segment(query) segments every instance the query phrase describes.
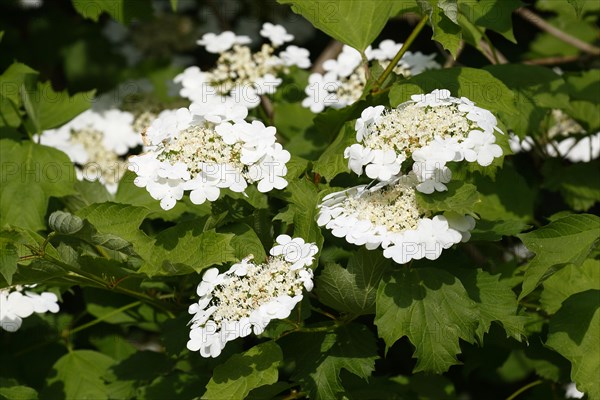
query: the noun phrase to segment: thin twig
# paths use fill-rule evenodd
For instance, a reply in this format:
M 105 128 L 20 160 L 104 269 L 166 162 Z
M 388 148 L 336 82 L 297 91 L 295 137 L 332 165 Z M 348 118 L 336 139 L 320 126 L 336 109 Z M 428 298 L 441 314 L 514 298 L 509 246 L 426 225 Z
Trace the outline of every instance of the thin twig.
M 343 43 L 333 39 L 321 53 L 314 63 L 312 68 L 312 72 L 319 73 L 324 73 L 323 64 L 327 60 L 336 58 L 341 52 L 343 48 Z
M 373 89 L 373 92 L 376 92 L 383 88 L 383 84 L 387 78 L 392 72 L 406 52 L 410 47 L 420 32 L 427 23 L 429 19 L 429 15 L 425 15 L 419 22 L 415 27 L 398 52 L 394 57 L 378 79 Z
M 533 65 L 554 65 L 563 64 L 580 61 L 587 61 L 591 57 L 588 55 L 581 56 L 579 55 L 571 55 L 569 56 L 564 56 L 548 57 L 530 60 L 523 61 L 524 64 Z
M 571 45 L 584 52 L 594 55 L 600 55 L 600 48 L 596 47 L 581 40 L 563 31 L 547 22 L 540 16 L 528 9 L 522 7 L 514 11 L 523 18 L 540 29 L 548 33 L 566 43 Z
M 512 400 L 516 399 L 519 395 L 533 387 L 543 383 L 543 381 L 541 380 L 537 380 L 535 381 L 530 383 L 524 386 L 516 391 L 505 400 Z
M 485 39 L 481 39 L 480 43 L 480 47 L 484 56 L 493 64 L 507 64 L 508 62 L 507 58 L 499 51 L 491 46 Z

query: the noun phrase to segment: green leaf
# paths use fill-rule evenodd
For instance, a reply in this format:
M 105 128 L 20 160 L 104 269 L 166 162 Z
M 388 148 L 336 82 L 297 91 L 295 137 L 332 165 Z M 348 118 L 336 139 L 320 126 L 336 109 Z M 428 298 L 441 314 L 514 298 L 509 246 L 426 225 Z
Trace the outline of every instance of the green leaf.
M 555 191 L 559 191 L 567 204 L 576 211 L 587 211 L 595 204 L 600 201 L 600 180 L 596 179 L 590 179 L 600 168 L 600 160 L 594 160 L 588 163 L 577 163 L 567 166 L 563 166 L 559 160 L 551 159 L 546 161 L 542 169 L 543 174 L 545 178 L 544 186 L 550 190 Z
M 25 386 L 12 386 L 8 387 L 0 387 L 0 399 L 13 400 L 38 400 L 38 395 L 37 391 L 32 388 Z
M 565 78 L 571 101 L 569 106 L 566 110 L 569 115 L 575 119 L 589 132 L 596 132 L 600 127 L 600 69 L 592 69 L 581 73 L 569 73 L 565 74 Z
M 290 203 L 289 209 L 293 214 L 294 232 L 294 236 L 303 238 L 307 242 L 311 242 L 316 243 L 317 247 L 322 248 L 323 238 L 321 231 L 316 222 L 317 209 L 318 201 L 320 197 L 316 185 L 304 179 L 298 179 L 290 182 L 285 190 L 289 196 L 288 200 Z M 316 261 L 319 255 L 318 253 L 315 257 Z
M 566 84 L 562 77 L 550 69 L 538 66 L 519 64 L 490 65 L 484 68 L 501 81 L 516 94 L 515 98 L 517 114 L 512 115 L 502 114 L 507 125 L 511 129 L 521 138 L 530 135 L 539 134 L 540 126 L 549 109 L 556 108 L 563 109 L 569 107 L 569 97 Z
M 441 269 L 433 268 L 421 268 L 396 271 L 389 276 L 384 278 L 380 284 L 377 295 L 375 324 L 388 349 L 403 336 L 407 336 L 415 348 L 414 356 L 418 359 L 413 372 L 425 371 L 438 374 L 447 371 L 450 366 L 460 364 L 455 355 L 460 354 L 459 338 L 474 344 L 476 337 L 476 331 L 479 323 L 480 313 L 478 306 L 471 298 L 460 281 L 449 273 Z
M 72 163 L 65 154 L 55 149 L 30 142 L 19 143 L 9 140 L 0 140 L 0 158 L 2 162 L 2 169 L 0 177 L 0 227 L 8 224 L 36 230 L 45 229 L 45 217 L 49 198 L 66 196 L 74 193 L 73 184 L 75 180 L 75 173 Z
M 347 123 L 337 136 L 335 140 L 329 145 L 313 165 L 313 170 L 323 176 L 327 181 L 331 181 L 336 175 L 349 171 L 347 159 L 344 158 L 344 151 L 347 147 L 356 142 L 356 133 L 351 123 Z
M 590 399 L 600 399 L 600 381 L 598 377 L 600 373 L 600 347 L 598 343 L 600 336 L 600 290 L 587 290 L 587 291 L 574 294 L 564 301 L 560 309 L 551 319 L 549 325 L 548 339 L 546 345 L 555 350 L 566 358 L 572 363 L 571 378 L 576 384 L 578 389 L 588 395 Z
M 594 13 L 600 11 L 600 5 L 593 1 L 581 0 L 566 0 L 568 2 L 551 0 L 538 0 L 536 3 L 536 8 L 543 11 L 553 12 L 561 16 L 574 17 L 580 18 L 589 13 Z
M 531 227 L 520 220 L 506 220 L 508 221 L 500 220 L 492 221 L 480 219 L 476 221 L 476 226 L 471 232 L 471 241 L 497 241 L 501 240 L 503 236 L 513 236 L 518 234 Z
M 543 282 L 543 290 L 540 297 L 540 302 L 542 307 L 547 313 L 552 314 L 556 313 L 559 309 L 564 300 L 574 294 L 592 289 L 600 290 L 600 261 L 593 259 L 586 259 L 581 266 L 569 265 L 560 270 Z
M 38 108 L 34 106 L 33 101 L 36 92 L 30 93 L 29 89 L 24 83 L 20 88 L 21 103 L 22 103 L 29 118 L 33 124 L 34 131 L 32 133 L 40 134 L 42 130 Z
M 410 100 L 410 96 L 415 94 L 428 93 L 435 89 L 444 88 L 450 90 L 453 96 L 466 97 L 475 102 L 477 106 L 487 109 L 499 117 L 506 116 L 510 117 L 519 113 L 515 106 L 515 95 L 506 85 L 487 71 L 479 69 L 464 67 L 455 67 L 446 69 L 425 71 L 407 80 L 399 82 L 393 85 L 389 94 L 390 105 L 394 107 L 403 102 Z
M 114 235 L 132 244 L 135 251 L 142 257 L 147 256 L 151 251 L 154 241 L 138 228 L 151 211 L 145 208 L 132 206 L 109 202 L 98 204 L 93 204 L 78 211 L 77 216 L 88 221 L 101 234 Z
M 203 231 L 199 225 L 198 221 L 189 221 L 163 231 L 158 235 L 149 254 L 143 256 L 146 262 L 139 271 L 150 276 L 161 275 L 175 275 L 188 274 L 192 272 L 199 272 L 209 267 L 237 260 L 234 256 L 234 250 L 230 244 L 234 234 L 227 234 L 217 233 L 213 230 Z
M 560 268 L 570 263 L 581 265 L 596 245 L 600 224 L 600 217 L 589 214 L 568 215 L 529 233 L 518 235 L 528 249 L 537 254 L 528 265 L 525 274 L 522 291 L 519 297 L 521 299 L 530 293 L 541 283 Z
M 51 389 L 55 388 L 60 393 L 59 397 L 73 399 L 91 399 L 108 398 L 107 385 L 101 377 L 105 374 L 114 363 L 113 359 L 98 352 L 87 350 L 74 350 L 63 356 L 54 365 L 52 369 L 56 371 L 56 375 L 48 380 Z
M 178 0 L 170 0 L 171 8 L 174 13 L 175 11 L 176 13 L 177 9 Z
M 364 325 L 350 324 L 339 327 L 334 332 L 322 333 L 301 333 L 288 335 L 280 340 L 286 361 L 288 360 L 296 365 L 291 379 L 298 382 L 310 392 L 310 398 L 319 399 L 338 399 L 347 397 L 340 376 L 343 369 L 366 381 L 374 370 L 375 360 L 378 358 L 376 340 L 370 330 Z
M 201 398 L 207 400 L 216 399 L 244 399 L 252 389 L 265 385 L 269 385 L 278 381 L 278 367 L 283 358 L 282 352 L 279 346 L 273 341 L 269 341 L 253 347 L 249 350 L 241 354 L 235 354 L 224 363 L 215 368 L 214 373 L 206 388 L 206 392 Z
M 289 4 L 294 12 L 301 15 L 308 20 L 317 28 L 334 38 L 360 51 L 364 51 L 379 35 L 389 19 L 399 8 L 398 1 L 375 1 L 353 0 L 334 0 L 325 2 L 317 0 L 277 0 L 281 4 Z
M 519 220 L 525 222 L 529 221 L 533 219 L 535 200 L 537 191 L 518 171 L 507 163 L 502 169 L 497 172 L 495 180 L 481 176 L 476 177 L 475 182 L 480 195 L 480 201 L 474 207 L 474 211 L 481 216 L 482 219 L 489 221 L 514 221 Z
M 108 336 L 96 337 L 91 337 L 90 342 L 102 353 L 112 358 L 117 361 L 123 360 L 134 354 L 137 350 L 125 337 L 114 335 L 106 335 Z
M 428 3 L 432 7 L 424 12 L 429 13 L 433 32 L 432 39 L 441 44 L 443 48 L 449 51 L 453 57 L 457 56 L 462 37 L 461 32 L 461 28 L 458 24 L 458 15 L 457 0 L 419 0 L 419 3 Z
M 247 257 L 252 254 L 254 261 L 259 263 L 264 262 L 267 256 L 262 243 L 255 232 L 250 226 L 243 224 L 232 224 L 223 229 L 223 232 L 235 234 L 234 235 L 231 240 L 231 247 L 233 248 L 234 256 L 239 260 Z
M 461 281 L 468 293 L 471 299 L 476 302 L 480 314 L 479 325 L 476 331 L 477 337 L 479 342 L 483 344 L 484 334 L 488 333 L 492 322 L 496 321 L 502 324 L 508 336 L 512 337 L 520 341 L 526 336 L 524 325 L 527 319 L 517 315 L 518 304 L 516 295 L 512 290 L 510 283 L 506 280 L 501 280 L 499 275 L 492 275 L 480 269 L 454 269 L 453 272 Z
M 13 62 L 0 76 L 0 97 L 10 101 L 19 109 L 21 105 L 21 87 L 25 85 L 28 86 L 35 82 L 39 73 L 26 65 L 18 62 Z
M 17 264 L 19 257 L 17 247 L 6 238 L 0 236 L 0 273 L 4 278 L 9 285 L 11 285 L 13 276 L 17 270 Z
M 512 16 L 514 10 L 522 6 L 522 2 L 519 0 L 479 0 L 476 6 L 472 7 L 481 10 L 474 22 L 478 25 L 489 29 L 499 33 L 512 42 L 517 43 L 513 33 Z
M 436 192 L 426 195 L 417 192 L 417 201 L 419 205 L 425 209 L 435 212 L 453 211 L 459 214 L 473 214 L 475 205 L 480 201 L 476 186 L 462 181 L 452 181 L 446 185 L 449 190 L 442 192 Z
M 218 233 L 213 230 L 204 231 L 205 221 L 194 220 L 180 223 L 159 233 L 155 238 L 151 238 L 138 228 L 151 211 L 146 208 L 108 202 L 100 204 L 94 204 L 79 211 L 77 215 L 83 219 L 88 220 L 99 233 L 118 237 L 132 244 L 135 251 L 145 261 L 139 271 L 150 276 L 159 275 L 177 275 L 200 271 L 210 266 L 236 260 L 230 243 L 234 235 Z
M 320 302 L 339 311 L 345 312 L 356 315 L 365 314 L 371 314 L 375 312 L 375 299 L 379 283 L 384 272 L 391 264 L 390 260 L 384 258 L 381 252 L 371 251 L 361 248 L 350 258 L 346 269 L 337 264 L 328 264 L 316 280 L 315 290 Z
M 150 3 L 145 1 L 106 0 L 71 0 L 76 11 L 85 18 L 90 19 L 95 22 L 98 22 L 100 15 L 106 12 L 112 17 L 119 22 L 127 25 L 134 19 L 148 19 L 152 17 L 152 7 Z
M 44 83 L 38 83 L 36 91 L 30 94 L 32 112 L 28 111 L 29 117 L 35 116 L 34 123 L 37 121 L 40 130 L 44 130 L 54 128 L 62 125 L 89 108 L 94 97 L 95 90 L 79 93 L 71 96 L 65 91 L 55 93 L 49 81 Z M 26 108 L 27 110 L 27 103 L 25 103 Z

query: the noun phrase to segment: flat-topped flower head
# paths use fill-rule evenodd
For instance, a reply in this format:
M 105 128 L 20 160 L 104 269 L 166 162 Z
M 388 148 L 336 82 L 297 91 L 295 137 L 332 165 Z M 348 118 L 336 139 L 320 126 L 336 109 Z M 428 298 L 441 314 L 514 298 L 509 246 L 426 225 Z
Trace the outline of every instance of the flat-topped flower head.
M 56 313 L 59 311 L 58 298 L 54 293 L 48 292 L 44 292 L 40 294 L 27 290 L 28 287 L 14 286 L 16 287 L 0 289 L 0 328 L 9 332 L 14 332 L 21 328 L 23 318 L 31 316 L 34 312 L 42 314 L 47 312 Z
M 304 90 L 308 97 L 304 99 L 303 106 L 309 108 L 315 113 L 320 112 L 326 107 L 340 108 L 355 103 L 362 95 L 367 81 L 367 77 L 362 57 L 358 51 L 351 47 L 346 45 L 336 59 L 326 60 L 323 65 L 324 74 L 315 73 L 310 75 L 309 84 Z M 419 52 L 413 53 L 407 51 L 392 71 L 396 74 L 407 77 L 415 75 L 429 69 L 439 68 L 440 66 L 434 59 L 435 55 L 424 55 Z M 402 45 L 391 40 L 383 40 L 377 49 L 368 48 L 365 52 L 368 61 L 377 60 L 383 68 L 387 67 Z
M 188 350 L 199 351 L 202 357 L 218 357 L 228 341 L 251 334 L 261 334 L 272 319 L 286 319 L 299 301 L 303 300 L 303 290 L 311 291 L 313 287 L 313 273 L 310 267 L 318 250 L 314 243 L 305 243 L 303 239 L 281 235 L 276 238 L 277 245 L 270 250 L 271 257 L 265 262 L 260 264 L 253 263 L 251 255 L 230 267 L 226 272 L 220 273 L 215 267 L 206 271 L 197 290 L 200 300 L 189 307 L 189 313 L 193 315 L 191 322 L 190 339 L 187 344 Z
M 438 215 L 421 207 L 417 201 L 416 189 L 418 182 L 413 174 L 411 173 L 388 182 L 382 182 L 370 188 L 366 185 L 359 186 L 327 195 L 319 206 L 318 225 L 323 226 L 330 230 L 335 237 L 345 238 L 350 244 L 362 245 L 371 250 L 381 246 L 384 250 L 384 256 L 402 264 L 414 259 L 437 259 L 442 251 L 459 242 L 468 240 L 470 236 L 469 231 L 475 226 L 473 217 L 449 213 Z
M 139 156 L 131 157 L 129 168 L 137 174 L 134 184 L 140 187 L 145 187 L 152 197 L 161 202 L 161 207 L 166 210 L 173 208 L 178 200 L 182 199 L 185 192 L 189 191 L 191 201 L 195 204 L 201 204 L 207 201 L 214 201 L 220 196 L 220 189 L 227 188 L 235 192 L 244 192 L 248 185 L 257 182 L 259 191 L 266 192 L 275 189 L 282 189 L 288 184 L 284 177 L 287 172 L 286 164 L 291 155 L 276 142 L 274 127 L 268 127 L 258 120 L 248 124 L 244 119 L 248 111 L 238 105 L 224 106 L 208 105 L 204 108 L 197 104 L 187 109 L 180 109 L 155 120 L 147 131 L 148 152 Z
M 205 34 L 198 44 L 206 46 L 207 51 L 220 54 L 216 64 L 212 70 L 202 71 L 196 66 L 189 67 L 182 73 L 176 76 L 174 81 L 181 85 L 180 95 L 190 100 L 194 103 L 213 103 L 232 102 L 251 109 L 259 104 L 261 95 L 274 93 L 281 83 L 284 75 L 288 73 L 291 67 L 306 68 L 310 67 L 309 51 L 295 46 L 289 46 L 276 55 L 276 50 L 286 42 L 293 40 L 293 36 L 287 33 L 282 26 L 265 23 L 260 35 L 269 39 L 271 44 L 263 44 L 259 51 L 254 52 L 246 45 L 250 43 L 249 37 L 237 36 L 231 32 L 225 32 L 219 35 L 211 33 Z
M 70 160 L 75 164 L 78 178 L 90 181 L 100 181 L 111 193 L 115 193 L 119 181 L 127 169 L 127 164 L 123 157 L 131 150 L 142 144 L 142 140 L 139 134 L 134 130 L 134 117 L 131 113 L 115 109 L 108 109 L 100 112 L 89 110 L 81 114 L 60 128 L 44 131 L 39 137 L 40 143 L 49 146 L 54 147 L 66 153 Z
M 421 184 L 416 189 L 425 193 L 447 190 L 444 183 L 448 183 L 452 175 L 446 166 L 447 162 L 464 160 L 477 163 L 482 166 L 489 166 L 495 158 L 502 156 L 502 149 L 496 143 L 494 131 L 498 131 L 496 118 L 487 110 L 478 107 L 468 99 L 452 97 L 448 90 L 435 90 L 428 94 L 412 96 L 412 100 L 404 103 L 394 109 L 386 110 L 383 106 L 369 107 L 364 110 L 355 125 L 357 143 L 348 147 L 344 152 L 351 170 L 360 175 L 364 172 L 370 178 L 385 181 L 398 174 L 405 162 L 413 162 L 412 169 Z

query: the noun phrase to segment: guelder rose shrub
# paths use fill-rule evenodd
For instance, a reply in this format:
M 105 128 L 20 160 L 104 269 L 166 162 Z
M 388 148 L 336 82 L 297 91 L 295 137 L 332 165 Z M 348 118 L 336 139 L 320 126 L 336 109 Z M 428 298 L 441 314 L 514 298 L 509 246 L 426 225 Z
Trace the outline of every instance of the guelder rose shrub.
M 599 254 L 600 147 L 598 5 L 593 1 L 415 0 L 388 1 L 304 0 L 201 2 L 186 0 L 36 1 L 3 2 L 0 6 L 0 347 L 0 398 L 15 399 L 531 399 L 600 399 L 600 267 Z

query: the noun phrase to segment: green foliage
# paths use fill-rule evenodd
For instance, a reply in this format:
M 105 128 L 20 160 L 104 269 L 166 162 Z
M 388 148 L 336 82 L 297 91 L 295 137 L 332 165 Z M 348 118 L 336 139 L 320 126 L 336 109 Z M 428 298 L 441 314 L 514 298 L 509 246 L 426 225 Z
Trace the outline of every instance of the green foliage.
M 384 340 L 388 349 L 403 336 L 407 336 L 415 347 L 414 356 L 418 360 L 413 372 L 422 371 L 436 373 L 443 373 L 451 366 L 459 363 L 456 355 L 460 353 L 459 339 L 472 343 L 476 340 L 476 331 L 479 321 L 477 305 L 470 297 L 461 282 L 449 273 L 437 268 L 420 268 L 422 269 L 399 270 L 384 278 L 379 287 L 377 295 L 375 324 L 378 329 L 379 336 Z
M 26 386 L 16 385 L 3 387 L 5 386 L 0 387 L 0 398 L 8 400 L 38 400 L 38 393 L 33 389 Z
M 390 266 L 391 262 L 378 253 L 364 249 L 360 249 L 350 259 L 346 269 L 337 264 L 327 264 L 316 282 L 316 291 L 322 303 L 339 311 L 355 314 L 370 314 L 375 312 L 375 299 L 379 282 L 383 274 Z
M 550 319 L 548 338 L 546 345 L 555 350 L 566 358 L 572 363 L 571 378 L 577 385 L 578 389 L 589 395 L 590 399 L 600 398 L 600 382 L 596 379 L 600 371 L 600 349 L 597 344 L 600 336 L 600 290 L 588 290 L 574 294 L 564 301 L 560 310 Z
M 443 192 L 435 192 L 430 195 L 425 195 L 417 191 L 417 202 L 422 208 L 434 212 L 440 212 L 451 211 L 460 214 L 473 214 L 474 207 L 480 201 L 476 186 L 468 183 L 454 181 L 447 184 L 448 190 Z
M 283 356 L 280 348 L 275 342 L 270 341 L 258 345 L 243 353 L 234 355 L 225 362 L 216 368 L 212 377 L 206 387 L 206 393 L 201 397 L 204 399 L 221 399 L 223 398 L 244 400 L 250 391 L 261 386 L 275 383 L 278 379 L 278 367 L 282 360 Z
M 35 313 L 24 319 L 18 333 L 0 331 L 3 361 L 0 365 L 0 399 L 100 398 L 123 399 L 270 399 L 274 398 L 349 399 L 563 399 L 565 385 L 573 380 L 590 400 L 600 399 L 598 341 L 600 336 L 599 185 L 599 160 L 575 163 L 549 155 L 554 144 L 590 137 L 600 129 L 600 72 L 592 54 L 597 46 L 600 6 L 597 1 L 539 0 L 525 4 L 518 0 L 283 0 L 266 11 L 262 1 L 248 0 L 207 7 L 193 1 L 73 0 L 64 4 L 47 0 L 41 9 L 18 9 L 22 1 L 3 3 L 0 17 L 0 289 L 3 324 L 12 317 L 7 291 L 24 284 L 27 291 L 56 293 L 61 312 Z M 286 27 L 310 53 L 314 69 L 288 68 L 276 93 L 262 95 L 262 104 L 248 113 L 277 129 L 277 140 L 290 153 L 284 189 L 261 194 L 253 184 L 243 194 L 222 188 L 220 198 L 196 206 L 186 195 L 169 211 L 134 182 L 136 174 L 127 170 L 114 194 L 101 182 L 78 181 L 75 167 L 64 152 L 40 144 L 37 135 L 65 124 L 90 107 L 96 90 L 134 115 L 187 106 L 190 102 L 177 96 L 173 81 L 190 59 L 205 73 L 217 57 L 197 49 L 196 40 L 216 21 L 222 29 L 249 34 L 244 18 L 262 23 L 304 18 L 322 32 L 313 33 L 301 20 Z M 402 266 L 383 256 L 387 243 L 372 251 L 348 242 L 315 222 L 323 196 L 357 185 L 377 183 L 349 171 L 343 150 L 355 142 L 355 121 L 367 106 L 393 107 L 433 89 L 445 89 L 493 112 L 503 133 L 494 133 L 503 155 L 487 167 L 465 162 L 447 163 L 453 174 L 447 191 L 416 195 L 418 205 L 434 214 L 451 213 L 474 216 L 476 223 L 468 243 L 455 244 L 435 260 L 421 259 Z M 229 341 L 218 358 L 206 358 L 187 349 L 190 323 L 189 305 L 198 300 L 197 287 L 209 267 L 222 271 L 252 254 L 256 263 L 266 262 L 276 237 L 284 233 L 316 244 L 313 287 L 285 318 L 272 320 L 263 333 Z M 405 51 L 432 54 L 443 67 L 408 76 L 390 74 L 381 85 L 375 83 L 385 69 L 385 61 L 362 66 L 351 79 L 366 77 L 361 99 L 348 106 L 315 114 L 302 105 L 311 72 L 323 72 L 322 51 L 335 58 L 336 40 L 362 52 L 386 39 L 405 43 Z M 592 46 L 585 50 L 523 19 L 518 7 L 527 7 L 555 28 Z M 507 139 L 513 134 L 536 141 L 532 150 L 511 155 Z M 581 132 L 567 133 L 556 123 L 554 110 L 560 110 L 581 125 Z M 127 89 L 147 79 L 155 89 L 131 96 Z M 241 302 L 256 300 L 239 292 Z M 146 151 L 141 145 L 127 155 Z
M 417 0 L 423 14 L 428 15 L 431 22 L 433 33 L 432 39 L 438 42 L 455 57 L 456 57 L 461 41 L 461 30 L 458 24 L 458 5 L 457 0 Z
M 14 141 L 3 139 L 0 143 L 0 157 L 3 166 L 0 180 L 2 184 L 0 188 L 0 226 L 13 225 L 35 230 L 45 229 L 45 217 L 50 197 L 60 197 L 69 195 L 74 193 L 73 184 L 75 177 L 75 172 L 72 164 L 65 154 L 55 149 L 30 142 L 19 143 Z
M 540 304 L 547 313 L 552 314 L 556 313 L 560 308 L 562 303 L 572 295 L 594 289 L 600 290 L 600 261 L 593 259 L 587 259 L 579 266 L 572 264 L 566 266 L 548 278 L 543 284 L 543 290 L 540 297 Z
M 486 68 L 493 76 L 501 81 L 516 94 L 515 99 L 517 114 L 509 117 L 505 114 L 505 119 L 509 128 L 522 138 L 528 135 L 538 135 L 540 126 L 549 109 L 565 109 L 569 107 L 569 98 L 565 82 L 558 74 L 547 68 L 517 64 L 508 64 L 506 65 L 493 65 Z
M 18 127 L 23 123 L 30 134 L 39 133 L 43 130 L 58 127 L 89 108 L 94 95 L 95 91 L 84 92 L 70 96 L 66 91 L 58 92 L 54 91 L 50 82 L 37 82 L 38 73 L 24 64 L 14 62 L 0 77 L 0 84 L 2 88 L 0 95 L 0 104 L 2 104 L 2 111 L 0 111 L 0 126 Z M 24 118 L 23 111 L 27 114 L 27 119 Z
M 57 396 L 68 398 L 107 398 L 110 392 L 108 386 L 102 377 L 114 363 L 113 359 L 101 353 L 89 350 L 75 350 L 61 357 L 54 365 L 55 376 L 48 380 L 49 388 L 50 392 Z
M 312 398 L 320 399 L 341 398 L 347 393 L 339 377 L 343 369 L 362 379 L 367 380 L 374 368 L 375 361 L 378 357 L 376 353 L 375 337 L 364 325 L 352 324 L 339 328 L 332 332 L 311 334 L 292 334 L 280 341 L 284 352 L 284 359 L 292 362 L 296 365 L 292 378 L 308 390 Z
M 501 118 L 512 119 L 520 113 L 515 106 L 515 95 L 504 83 L 496 78 L 489 72 L 479 69 L 464 67 L 455 67 L 438 70 L 429 70 L 393 85 L 389 93 L 390 105 L 395 106 L 409 100 L 411 95 L 431 92 L 433 89 L 444 88 L 450 90 L 453 96 L 466 97 L 475 102 L 477 106 L 490 110 Z
M 294 12 L 301 15 L 308 20 L 316 27 L 334 38 L 357 49 L 362 52 L 378 37 L 390 17 L 397 13 L 403 1 L 384 1 L 339 0 L 324 2 L 313 0 L 277 0 L 282 4 L 290 4 Z
M 581 265 L 595 247 L 598 236 L 598 228 L 600 220 L 597 216 L 588 214 L 566 216 L 532 232 L 518 235 L 528 249 L 537 254 L 527 266 L 520 299 L 524 297 L 530 293 L 541 283 L 558 269 L 569 263 Z
M 339 133 L 334 141 L 330 144 L 316 161 L 313 166 L 313 170 L 323 176 L 327 181 L 331 181 L 336 175 L 349 171 L 347 159 L 344 158 L 344 152 L 345 148 L 355 143 L 356 143 L 356 133 L 353 126 L 351 124 L 347 124 Z
M 573 209 L 577 211 L 588 211 L 595 204 L 600 201 L 600 181 L 597 179 L 589 179 L 597 172 L 600 167 L 600 162 L 597 160 L 587 163 L 577 163 L 566 167 L 562 166 L 558 160 L 551 159 L 547 161 L 542 170 L 546 179 L 545 186 L 550 190 L 559 192 L 567 204 Z
M 107 13 L 113 18 L 123 24 L 130 24 L 135 19 L 146 19 L 152 17 L 152 8 L 150 3 L 143 1 L 107 0 L 72 0 L 73 6 L 78 13 L 85 18 L 90 19 L 97 23 L 101 14 Z M 171 0 L 171 6 L 175 9 L 177 4 L 177 0 Z

